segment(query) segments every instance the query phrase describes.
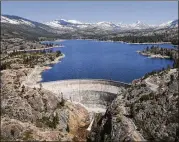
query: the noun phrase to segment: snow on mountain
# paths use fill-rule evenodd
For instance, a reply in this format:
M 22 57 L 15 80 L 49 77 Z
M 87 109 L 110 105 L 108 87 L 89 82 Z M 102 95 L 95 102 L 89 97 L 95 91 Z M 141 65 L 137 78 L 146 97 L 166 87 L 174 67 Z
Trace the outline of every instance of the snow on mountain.
M 94 25 L 94 26 L 99 28 L 101 29 L 112 30 L 116 30 L 121 28 L 115 24 L 111 22 L 99 22 L 95 24 Z
M 137 21 L 137 22 L 129 25 L 130 28 L 133 29 L 147 29 L 151 27 L 151 26 L 140 21 Z
M 115 24 L 111 22 L 107 22 L 103 21 L 104 22 L 90 23 L 85 23 L 75 20 L 64 20 L 66 19 L 55 20 L 48 22 L 44 23 L 44 24 L 36 22 L 23 18 L 16 16 L 6 15 L 2 15 L 1 18 L 1 22 L 4 23 L 16 24 L 21 25 L 19 24 L 27 25 L 33 27 L 41 25 L 45 25 L 51 28 L 56 29 L 67 30 L 86 29 L 96 28 L 98 29 L 115 31 L 122 30 L 128 30 L 139 29 L 137 30 L 146 29 L 154 29 L 167 28 L 171 28 L 178 27 L 178 20 L 171 21 L 158 25 L 152 25 L 146 24 L 140 21 L 135 22 L 137 23 L 129 24 L 122 24 L 124 23 Z
M 56 28 L 60 28 L 63 27 L 63 24 L 58 21 L 60 20 L 56 20 L 49 22 L 45 23 L 45 24 Z
M 179 21 L 177 20 L 175 20 L 171 21 L 173 20 L 169 21 L 165 23 L 160 24 L 158 27 L 161 28 L 173 28 L 178 27 L 178 23 Z
M 54 21 L 43 23 L 54 28 L 61 29 L 71 29 L 71 30 L 75 28 L 86 28 L 87 26 L 87 24 L 84 24 L 79 21 L 73 20 L 69 20 L 62 19 L 58 20 L 52 20 Z
M 1 18 L 1 22 L 4 23 L 14 24 L 18 25 L 22 24 L 34 27 L 36 26 L 31 22 L 23 18 L 15 16 L 3 16 L 2 14 Z
M 61 19 L 59 20 L 54 20 L 50 22 L 44 23 L 47 25 L 52 25 L 50 24 L 57 26 L 58 28 L 58 25 L 61 26 L 76 25 L 84 24 L 80 22 L 75 20 L 69 20 Z
M 178 27 L 179 20 L 175 20 L 171 22 L 170 27 Z
M 67 27 L 70 28 L 68 27 L 77 28 L 86 28 L 93 27 L 104 30 L 122 30 L 139 29 L 143 29 L 154 28 L 154 26 L 153 25 L 149 25 L 141 22 L 139 21 L 135 22 L 137 23 L 131 24 L 125 24 L 119 23 L 121 24 L 115 24 L 111 22 L 107 22 L 103 21 L 104 22 L 90 23 L 84 23 L 74 20 L 69 20 L 59 19 L 61 20 L 56 20 L 49 22 L 45 23 L 46 25 L 56 28 L 63 28 Z
M 106 22 L 90 23 L 84 23 L 74 20 L 69 20 L 59 19 L 61 20 L 56 20 L 49 22 L 45 23 L 46 25 L 51 26 L 55 28 L 64 28 L 66 27 L 71 28 L 69 27 L 74 28 L 82 29 L 86 28 L 93 27 L 101 29 L 111 30 L 118 27 L 118 26 L 110 22 Z
M 79 21 L 73 20 L 68 20 L 69 23 L 78 24 L 84 24 Z

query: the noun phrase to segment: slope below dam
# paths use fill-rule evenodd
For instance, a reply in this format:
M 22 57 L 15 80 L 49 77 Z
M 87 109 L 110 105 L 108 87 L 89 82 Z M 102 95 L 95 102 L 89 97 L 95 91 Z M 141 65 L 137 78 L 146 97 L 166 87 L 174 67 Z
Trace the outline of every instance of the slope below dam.
M 127 87 L 131 86 L 130 85 L 125 83 L 109 80 L 89 79 L 73 79 L 69 80 L 62 80 L 58 81 L 42 82 L 41 84 L 44 89 L 51 91 L 57 95 L 58 96 L 64 95 L 63 96 L 63 98 L 67 99 L 72 102 L 81 104 L 82 105 L 92 112 L 102 112 L 106 110 L 106 106 L 114 100 L 118 94 Z

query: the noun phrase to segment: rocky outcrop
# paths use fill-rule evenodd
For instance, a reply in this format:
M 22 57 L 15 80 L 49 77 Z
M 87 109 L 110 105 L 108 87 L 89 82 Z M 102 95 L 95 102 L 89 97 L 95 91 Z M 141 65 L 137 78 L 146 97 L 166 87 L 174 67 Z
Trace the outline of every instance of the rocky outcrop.
M 63 99 L 61 95 L 57 96 L 53 93 L 49 91 L 42 88 L 30 88 L 26 86 L 21 86 L 22 81 L 24 81 L 27 74 L 32 70 L 27 68 L 16 70 L 5 70 L 1 72 L 1 89 L 1 139 L 8 141 L 11 140 L 15 141 L 16 140 L 37 140 L 41 141 L 45 140 L 52 141 L 74 141 L 74 139 L 78 141 L 85 139 L 85 135 L 82 135 L 90 123 L 89 113 L 84 107 L 77 104 L 73 104 Z
M 89 135 L 89 141 L 112 141 L 116 142 L 121 141 L 143 141 L 147 140 L 156 141 L 175 141 L 179 140 L 178 137 L 179 128 L 178 123 L 178 69 L 172 69 L 170 70 L 166 70 L 156 74 L 152 76 L 150 76 L 150 80 L 154 83 L 158 84 L 159 86 L 157 90 L 153 90 L 146 84 L 145 79 L 141 79 L 139 84 L 134 84 L 128 89 L 115 99 L 112 103 L 108 108 L 105 114 L 95 118 L 94 124 L 93 124 L 91 133 Z

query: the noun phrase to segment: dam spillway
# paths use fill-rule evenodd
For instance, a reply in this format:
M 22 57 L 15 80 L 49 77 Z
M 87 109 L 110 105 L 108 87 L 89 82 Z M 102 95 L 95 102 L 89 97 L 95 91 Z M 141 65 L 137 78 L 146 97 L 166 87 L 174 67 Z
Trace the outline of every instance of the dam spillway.
M 41 84 L 43 88 L 52 92 L 59 96 L 63 94 L 63 98 L 70 100 L 74 102 L 79 103 L 83 105 L 88 108 L 94 109 L 98 108 L 102 109 L 106 109 L 107 104 L 112 102 L 112 101 L 118 96 L 116 95 L 121 93 L 121 91 L 130 86 L 129 84 L 115 81 L 110 80 L 90 79 L 73 79 L 69 80 L 64 80 L 56 81 L 44 82 L 38 83 L 36 87 L 37 87 L 41 86 L 38 84 Z

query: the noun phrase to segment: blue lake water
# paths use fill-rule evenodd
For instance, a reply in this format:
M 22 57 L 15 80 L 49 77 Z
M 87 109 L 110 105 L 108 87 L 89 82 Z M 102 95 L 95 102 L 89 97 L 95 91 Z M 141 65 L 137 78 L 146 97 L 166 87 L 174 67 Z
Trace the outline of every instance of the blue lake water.
M 53 51 L 59 50 L 65 54 L 65 58 L 64 58 L 57 64 L 53 65 L 52 69 L 47 70 L 42 73 L 43 82 L 50 81 L 70 79 L 110 79 L 123 82 L 129 83 L 133 80 L 141 77 L 147 73 L 156 70 L 160 69 L 165 68 L 169 65 L 172 66 L 173 62 L 172 60 L 166 59 L 149 58 L 145 56 L 140 55 L 135 51 L 142 50 L 148 46 L 150 47 L 150 45 L 144 45 L 128 44 L 116 42 L 103 42 L 88 40 L 67 40 L 62 42 L 53 42 L 56 43 L 61 43 L 66 47 L 60 48 L 54 48 Z M 159 47 L 168 48 L 173 48 L 172 44 L 163 44 Z

